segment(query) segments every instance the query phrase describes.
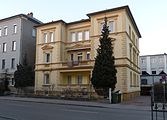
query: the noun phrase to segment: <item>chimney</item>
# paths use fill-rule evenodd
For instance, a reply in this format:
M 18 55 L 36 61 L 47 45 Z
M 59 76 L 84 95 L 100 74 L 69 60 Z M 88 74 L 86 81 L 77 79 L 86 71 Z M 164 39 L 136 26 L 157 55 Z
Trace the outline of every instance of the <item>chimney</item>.
M 27 14 L 27 16 L 32 17 L 33 17 L 33 13 L 31 12 Z

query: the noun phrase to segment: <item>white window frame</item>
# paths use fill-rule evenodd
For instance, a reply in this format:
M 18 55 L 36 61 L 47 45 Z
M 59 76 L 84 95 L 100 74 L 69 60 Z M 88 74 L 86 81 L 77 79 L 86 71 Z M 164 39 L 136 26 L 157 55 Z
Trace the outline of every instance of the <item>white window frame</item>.
M 12 58 L 11 61 L 11 69 L 14 69 L 15 67 L 15 58 Z
M 44 33 L 43 35 L 44 43 L 48 43 L 48 40 L 47 35 L 48 37 L 47 33 Z
M 5 69 L 5 59 L 2 59 L 2 69 Z
M 12 41 L 12 51 L 16 51 L 16 41 Z
M 71 41 L 74 42 L 76 41 L 76 34 L 77 33 L 73 32 L 71 34 Z
M 46 63 L 50 63 L 51 61 L 51 54 L 49 53 L 45 53 L 45 61 Z
M 85 34 L 85 40 L 90 40 L 90 35 L 89 37 L 90 34 L 88 30 L 84 32 Z
M 70 55 L 70 60 L 73 61 L 74 61 L 74 54 L 72 52 Z
M 110 33 L 113 33 L 115 30 L 115 22 L 113 21 L 109 21 L 109 27 Z
M 35 37 L 36 37 L 36 29 L 34 27 L 32 30 L 32 36 Z
M 100 31 L 99 32 L 101 33 L 103 29 L 104 24 L 105 24 L 103 20 L 100 24 Z
M 4 34 L 5 36 L 8 35 L 8 27 L 6 25 L 4 28 Z
M 78 76 L 77 74 L 77 83 L 78 85 L 82 85 L 83 81 L 83 77 L 80 73 Z
M 49 73 L 45 73 L 44 76 L 44 82 L 43 80 L 44 83 L 42 84 L 47 84 L 45 85 L 50 84 L 50 74 Z
M 86 60 L 90 60 L 90 52 L 87 52 L 86 55 Z M 89 57 L 88 58 L 88 56 L 89 56 Z
M 17 32 L 17 25 L 15 23 L 13 26 L 13 33 L 16 34 Z
M 2 46 L 3 52 L 6 52 L 7 50 L 7 44 L 5 43 L 4 42 Z
M 67 84 L 70 85 L 72 84 L 72 78 L 71 80 L 72 76 L 71 75 L 67 75 Z
M 78 41 L 82 41 L 83 39 L 83 35 L 82 31 L 77 33 L 78 37 Z
M 52 32 L 50 32 L 50 42 L 54 42 L 54 33 Z
M 78 55 L 78 61 L 82 61 L 82 52 L 80 52 L 76 55 Z

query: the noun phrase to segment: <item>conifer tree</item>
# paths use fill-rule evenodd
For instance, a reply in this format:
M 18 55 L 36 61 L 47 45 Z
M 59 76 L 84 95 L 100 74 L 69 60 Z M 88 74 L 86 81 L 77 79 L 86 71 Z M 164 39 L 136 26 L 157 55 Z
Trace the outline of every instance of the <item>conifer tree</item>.
M 107 25 L 107 19 L 105 16 L 105 22 L 103 26 L 102 33 L 101 31 L 101 36 L 99 40 L 100 42 L 99 48 L 97 50 L 97 55 L 95 59 L 95 64 L 92 72 L 92 76 L 91 80 L 92 84 L 95 89 L 96 92 L 100 95 L 97 91 L 98 91 L 98 89 L 102 90 L 101 93 L 101 95 L 107 95 L 109 88 L 111 88 L 113 92 L 114 88 L 115 90 L 115 86 L 117 82 L 117 80 L 116 75 L 117 71 L 115 67 L 114 61 L 115 59 L 113 55 L 112 40 L 113 39 L 109 37 L 109 27 Z
M 21 64 L 17 65 L 17 69 L 14 73 L 15 84 L 15 88 L 22 89 L 25 87 L 30 86 L 34 86 L 34 71 L 30 65 L 29 66 L 27 62 L 27 58 L 26 53 L 23 59 L 23 64 Z

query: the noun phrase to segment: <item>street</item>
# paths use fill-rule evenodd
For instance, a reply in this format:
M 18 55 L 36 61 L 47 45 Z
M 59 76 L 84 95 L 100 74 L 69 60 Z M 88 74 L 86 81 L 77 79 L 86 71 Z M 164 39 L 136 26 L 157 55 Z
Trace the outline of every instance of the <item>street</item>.
M 86 107 L 82 106 L 66 105 L 51 104 L 45 103 L 22 102 L 17 101 L 0 100 L 0 120 L 135 120 L 150 120 L 151 118 L 151 112 L 147 110 L 137 110 L 116 108 L 111 109 L 113 108 Z

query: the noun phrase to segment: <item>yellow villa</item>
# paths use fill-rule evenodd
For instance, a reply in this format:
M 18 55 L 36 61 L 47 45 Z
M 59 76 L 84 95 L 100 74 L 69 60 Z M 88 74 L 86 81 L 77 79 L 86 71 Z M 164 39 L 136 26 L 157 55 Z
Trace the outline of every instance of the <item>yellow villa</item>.
M 115 58 L 115 63 L 117 71 L 117 79 L 116 90 L 120 90 L 122 94 L 123 100 L 127 100 L 139 95 L 140 93 L 140 81 L 139 75 L 140 71 L 139 66 L 139 39 L 141 36 L 137 26 L 130 10 L 128 6 L 123 6 L 116 8 L 110 9 L 87 14 L 88 18 L 89 19 L 85 19 L 68 23 L 67 23 L 62 20 L 55 21 L 43 24 L 36 26 L 37 31 L 36 50 L 35 80 L 35 94 L 47 94 L 51 91 L 61 91 L 66 88 L 71 87 L 69 88 L 89 89 L 91 85 L 90 79 L 92 70 L 94 65 L 94 59 L 97 53 L 96 50 L 99 44 L 99 38 L 101 34 L 101 30 L 104 23 L 104 17 L 107 17 L 109 29 L 110 29 L 110 37 L 114 38 L 113 43 L 113 50 Z

